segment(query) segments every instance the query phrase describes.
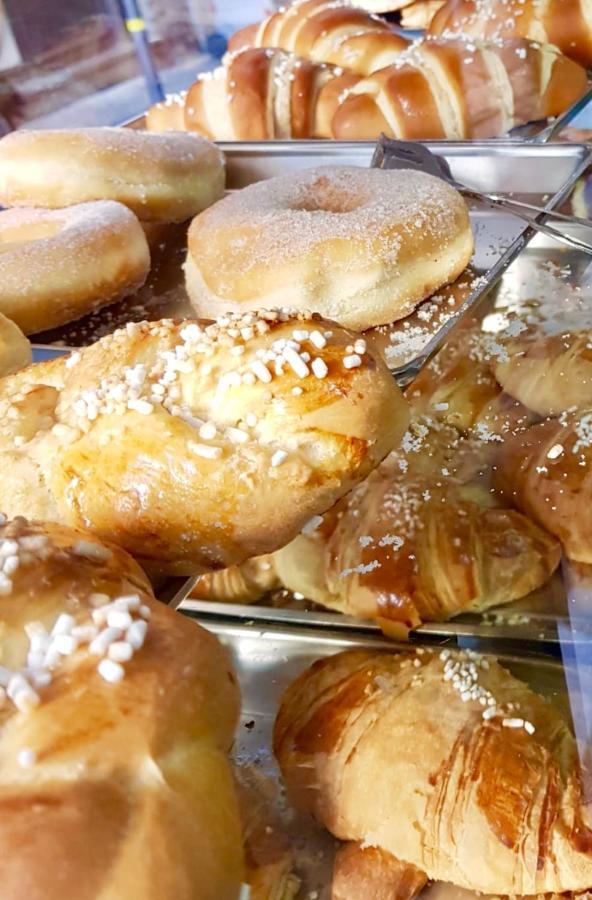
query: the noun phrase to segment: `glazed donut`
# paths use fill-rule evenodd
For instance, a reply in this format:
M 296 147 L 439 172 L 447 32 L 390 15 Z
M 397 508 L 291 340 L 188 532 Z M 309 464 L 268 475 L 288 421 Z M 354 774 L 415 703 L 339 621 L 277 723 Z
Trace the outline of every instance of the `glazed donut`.
M 30 209 L 11 209 L 0 212 L 0 311 L 14 322 L 28 335 L 64 324 L 131 294 L 144 283 L 150 268 L 150 254 L 144 232 L 136 216 L 122 204 L 111 201 L 99 201 L 81 204 L 60 210 Z
M 189 229 L 186 284 L 190 299 L 201 316 L 214 317 L 225 312 L 285 304 L 298 309 L 311 308 L 349 328 L 362 330 L 402 318 L 411 312 L 415 305 L 443 285 L 455 279 L 468 263 L 474 247 L 467 207 L 460 194 L 442 180 L 421 172 L 327 166 L 276 177 L 250 186 L 223 199 L 195 218 Z
M 21 131 L 10 133 L 0 141 L 0 203 L 6 206 L 39 206 L 54 209 L 92 200 L 109 199 L 124 203 L 144 221 L 179 222 L 190 218 L 223 195 L 225 177 L 223 155 L 215 145 L 201 137 L 180 132 L 154 133 L 119 128 L 93 128 L 76 130 Z
M 25 336 L 14 322 L 0 314 L 0 377 L 13 373 L 30 364 L 32 360 L 32 352 L 31 345 Z

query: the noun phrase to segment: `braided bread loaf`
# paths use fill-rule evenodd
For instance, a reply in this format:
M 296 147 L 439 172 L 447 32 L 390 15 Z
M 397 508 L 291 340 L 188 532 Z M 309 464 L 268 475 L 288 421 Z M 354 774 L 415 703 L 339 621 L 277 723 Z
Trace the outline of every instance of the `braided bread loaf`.
M 89 533 L 56 525 L 29 522 L 20 517 L 0 525 L 0 631 L 1 635 L 0 704 L 0 879 L 2 900 L 132 900 L 238 900 L 243 873 L 240 817 L 227 758 L 239 715 L 240 697 L 228 655 L 212 634 L 155 600 L 149 582 L 139 566 L 120 548 L 99 542 Z
M 449 0 L 437 11 L 428 28 L 432 34 L 442 34 L 448 31 L 461 32 L 481 38 L 501 38 L 520 37 L 554 45 L 566 55 L 586 67 L 592 66 L 592 6 L 589 0 Z
M 247 47 L 281 48 L 316 62 L 325 62 L 340 66 L 359 74 L 364 75 L 390 64 L 407 46 L 407 41 L 392 31 L 387 23 L 364 10 L 338 0 L 300 0 L 271 15 L 260 24 L 250 26 L 237 32 L 229 41 L 229 50 L 234 51 Z
M 485 43 L 459 36 L 425 39 L 414 44 L 391 65 L 360 81 L 347 91 L 333 118 L 333 137 L 346 140 L 375 139 L 382 131 L 389 137 L 412 139 L 481 139 L 503 134 L 517 125 L 561 113 L 585 91 L 587 82 L 586 70 L 553 48 L 518 39 Z
M 262 49 L 248 49 L 227 57 L 224 66 L 199 77 L 187 93 L 184 110 L 184 124 L 187 129 L 218 140 L 253 140 L 299 138 L 331 138 L 331 122 L 341 94 L 360 79 L 352 73 L 345 73 L 341 68 L 304 60 L 280 50 Z

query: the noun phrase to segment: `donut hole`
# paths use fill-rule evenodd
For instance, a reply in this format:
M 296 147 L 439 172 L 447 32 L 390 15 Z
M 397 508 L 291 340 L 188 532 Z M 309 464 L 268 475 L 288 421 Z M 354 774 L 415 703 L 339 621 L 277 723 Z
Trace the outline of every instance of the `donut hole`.
M 61 222 L 55 221 L 45 221 L 41 222 L 27 223 L 10 228 L 4 228 L 0 230 L 0 253 L 7 252 L 18 246 L 36 241 L 48 239 L 56 235 L 63 227 Z
M 326 178 L 321 178 L 311 184 L 297 201 L 292 204 L 290 208 L 295 211 L 318 212 L 337 214 L 347 214 L 355 211 L 365 204 L 367 198 L 359 194 L 354 194 Z

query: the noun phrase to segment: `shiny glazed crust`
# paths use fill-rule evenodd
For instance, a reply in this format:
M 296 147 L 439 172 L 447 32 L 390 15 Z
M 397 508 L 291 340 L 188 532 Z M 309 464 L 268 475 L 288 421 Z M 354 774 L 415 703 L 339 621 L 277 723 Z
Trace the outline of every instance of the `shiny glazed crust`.
M 111 199 L 125 204 L 143 221 L 180 222 L 189 218 L 222 196 L 225 182 L 224 160 L 221 151 L 208 141 L 195 135 L 173 132 L 159 134 L 121 128 L 94 128 L 77 130 L 12 132 L 0 141 L 0 202 L 8 206 L 37 206 L 55 209 L 86 201 Z
M 355 336 L 322 320 L 276 312 L 242 317 L 203 329 L 195 322 L 131 325 L 70 357 L 33 366 L 0 382 L 2 483 L 0 487 L 0 507 L 8 511 L 85 527 L 121 545 L 140 558 L 170 570 L 188 573 L 231 564 L 270 551 L 292 539 L 313 516 L 323 512 L 379 463 L 404 433 L 408 419 L 407 406 L 385 365 L 369 353 L 354 351 Z M 302 336 L 316 330 L 322 350 Z M 285 355 L 276 348 L 290 339 Z
M 589 0 L 486 0 L 448 0 L 430 22 L 430 33 L 439 34 L 448 31 L 461 32 L 483 38 L 505 39 L 511 37 L 521 37 L 556 46 L 566 55 L 586 67 L 592 66 L 592 7 Z
M 490 894 L 528 894 L 587 889 L 592 882 L 592 833 L 588 823 L 576 742 L 560 712 L 492 660 L 465 652 L 420 650 L 415 653 L 383 654 L 370 651 L 349 651 L 317 662 L 295 681 L 284 694 L 275 727 L 274 747 L 292 802 L 311 813 L 338 838 L 380 848 L 421 870 L 430 878 Z
M 144 573 L 122 549 L 99 543 L 85 531 L 17 519 L 0 527 L 0 546 L 20 561 L 8 588 L 3 577 L 0 610 L 3 675 L 28 665 L 31 674 L 44 668 L 36 659 L 41 641 L 57 647 L 52 629 L 65 639 L 44 681 L 32 689 L 9 690 L 0 709 L 0 837 L 4 851 L 0 857 L 0 878 L 3 900 L 99 900 L 141 897 L 145 900 L 237 900 L 243 875 L 240 819 L 227 758 L 239 712 L 239 695 L 229 658 L 213 635 L 155 600 Z M 108 681 L 101 672 L 111 650 L 100 654 L 83 630 L 104 629 L 107 602 L 135 597 L 142 610 L 132 609 L 133 622 L 147 621 L 143 642 L 123 665 L 123 678 Z
M 58 210 L 19 208 L 0 211 L 0 311 L 15 322 L 27 334 L 39 332 L 68 323 L 125 297 L 142 287 L 150 268 L 150 253 L 144 233 L 136 216 L 122 204 L 111 201 L 94 201 Z

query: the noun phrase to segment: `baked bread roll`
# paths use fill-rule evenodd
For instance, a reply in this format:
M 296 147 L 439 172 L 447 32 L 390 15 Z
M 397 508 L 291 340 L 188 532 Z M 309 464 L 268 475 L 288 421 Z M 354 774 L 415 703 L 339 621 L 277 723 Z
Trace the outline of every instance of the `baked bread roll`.
M 387 634 L 402 638 L 425 622 L 444 621 L 466 611 L 481 611 L 517 600 L 546 583 L 560 562 L 561 551 L 558 542 L 520 513 L 502 506 L 489 489 L 487 473 L 493 451 L 488 444 L 475 446 L 443 428 L 428 435 L 428 426 L 417 422 L 403 439 L 403 450 L 392 453 L 382 465 L 323 518 L 323 524 L 312 533 L 300 536 L 273 555 L 275 573 L 282 585 L 322 605 L 359 618 L 375 620 Z
M 354 335 L 315 316 L 278 311 L 227 317 L 205 328 L 193 321 L 131 324 L 72 356 L 33 366 L 0 382 L 0 465 L 5 475 L 0 486 L 0 506 L 11 515 L 21 512 L 35 518 L 85 526 L 99 536 L 109 537 L 147 563 L 184 574 L 229 565 L 275 549 L 293 538 L 311 518 L 323 512 L 372 470 L 399 440 L 408 424 L 407 406 L 385 365 L 356 343 Z
M 518 39 L 489 43 L 461 36 L 447 36 L 419 41 L 399 56 L 394 64 L 375 72 L 348 90 L 333 118 L 333 137 L 345 140 L 374 140 L 381 132 L 390 137 L 406 139 L 482 139 L 501 135 L 520 124 L 560 114 L 585 92 L 587 85 L 586 70 L 554 49 Z
M 143 221 L 173 223 L 187 220 L 223 195 L 225 182 L 224 158 L 220 150 L 205 139 L 181 133 L 158 134 L 123 128 L 89 128 L 68 130 L 15 131 L 0 139 L 0 202 L 7 206 L 32 206 L 54 209 L 94 200 L 115 200 L 127 206 Z
M 508 436 L 500 446 L 495 472 L 495 486 L 517 507 L 559 539 L 567 556 L 579 562 L 592 563 L 592 479 L 590 475 L 592 464 L 592 414 L 587 410 L 570 415 L 565 414 L 536 425 L 521 434 Z
M 337 837 L 384 850 L 424 872 L 428 878 L 487 893 L 524 894 L 585 890 L 592 884 L 592 832 L 576 742 L 561 712 L 492 660 L 470 652 L 436 651 L 420 648 L 414 653 L 396 654 L 351 650 L 319 661 L 303 673 L 285 693 L 275 725 L 274 748 L 292 802 L 310 813 Z
M 30 364 L 32 360 L 32 351 L 31 344 L 15 323 L 0 313 L 0 378 L 10 374 Z
M 213 635 L 155 600 L 143 571 L 125 552 L 111 544 L 100 543 L 90 534 L 58 525 L 30 523 L 19 517 L 0 526 L 1 695 L 0 742 L 2 785 L 0 792 L 0 880 L 3 900 L 96 900 L 140 897 L 144 900 L 238 900 L 243 873 L 240 817 L 227 758 L 239 713 L 239 693 L 228 655 Z
M 312 309 L 358 331 L 404 317 L 423 299 L 460 274 L 473 253 L 473 239 L 467 206 L 461 195 L 442 180 L 420 172 L 326 166 L 275 177 L 249 186 L 230 195 L 194 219 L 189 230 L 186 283 L 191 302 L 200 315 L 210 317 L 226 312 L 276 305 L 279 299 L 298 309 Z
M 588 0 L 547 0 L 541 3 L 536 0 L 448 0 L 430 22 L 430 31 L 435 34 L 455 31 L 482 38 L 504 39 L 519 37 L 557 46 L 565 55 L 572 58 L 585 67 L 592 66 L 592 21 Z
M 201 75 L 189 89 L 184 110 L 184 127 L 215 140 L 253 140 L 331 137 L 331 122 L 341 94 L 359 80 L 357 76 L 337 67 L 308 61 L 280 50 L 247 49 L 228 57 L 223 65 L 212 72 Z
M 264 20 L 260 25 L 250 26 L 237 32 L 229 41 L 229 50 L 233 52 L 248 47 L 280 48 L 316 62 L 330 63 L 350 70 L 360 75 L 365 75 L 393 62 L 407 45 L 407 41 L 395 33 L 386 22 L 363 9 L 338 0 L 302 0 L 284 7 Z
M 494 362 L 493 370 L 497 379 L 506 391 L 530 409 L 542 416 L 557 415 L 566 410 L 572 411 L 592 408 L 592 333 L 588 331 L 541 335 L 536 329 L 530 332 L 526 327 L 518 337 L 504 341 L 504 353 Z

